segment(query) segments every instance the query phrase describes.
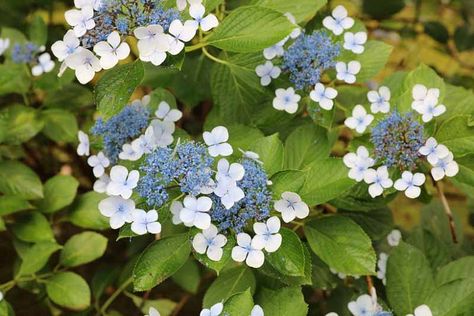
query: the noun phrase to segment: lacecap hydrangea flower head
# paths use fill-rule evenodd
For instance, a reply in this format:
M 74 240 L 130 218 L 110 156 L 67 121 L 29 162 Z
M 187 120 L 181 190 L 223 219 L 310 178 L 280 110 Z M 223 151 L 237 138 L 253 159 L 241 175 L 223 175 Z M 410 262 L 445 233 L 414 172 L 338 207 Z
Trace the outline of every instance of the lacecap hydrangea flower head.
M 80 83 L 85 84 L 92 80 L 96 72 L 116 66 L 119 62 L 128 58 L 131 52 L 130 43 L 136 42 L 139 59 L 145 62 L 149 62 L 156 66 L 161 65 L 169 55 L 176 55 L 183 51 L 185 44 L 193 39 L 198 29 L 207 32 L 218 25 L 218 20 L 214 14 L 206 14 L 201 0 L 190 1 L 189 14 L 191 19 L 183 20 L 178 8 L 183 9 L 179 0 L 176 8 L 165 7 L 165 1 L 159 0 L 74 0 L 75 8 L 65 12 L 65 18 L 71 29 L 66 32 L 63 39 L 54 43 L 51 48 L 54 54 L 62 64 L 60 71 L 60 75 L 68 68 L 73 69 Z M 136 40 L 126 39 L 130 37 Z
M 234 149 L 229 142 L 229 133 L 226 127 L 220 125 L 202 134 L 203 140 L 174 137 L 175 123 L 182 117 L 182 113 L 163 101 L 158 104 L 155 112 L 148 95 L 124 107 L 121 111 L 106 120 L 99 118 L 91 129 L 92 139 L 84 132 L 79 132 L 78 155 L 89 156 L 87 160 L 97 178 L 93 190 L 109 195 L 99 203 L 99 211 L 110 220 L 110 226 L 114 229 L 128 227 L 136 235 L 161 233 L 161 222 L 171 218 L 173 224 L 192 228 L 193 236 L 191 242 L 195 251 L 213 261 L 221 260 L 224 248 L 230 239 L 237 244 L 232 248 L 231 257 L 238 262 L 245 262 L 248 266 L 257 268 L 263 265 L 266 253 L 276 252 L 282 243 L 282 236 L 279 232 L 281 223 L 278 213 L 287 224 L 296 218 L 305 218 L 309 213 L 309 208 L 295 192 L 283 192 L 280 200 L 274 201 L 271 182 L 257 153 Z M 91 144 L 100 151 L 91 155 Z
M 384 191 L 393 187 L 399 191 L 403 191 L 408 198 L 417 198 L 421 193 L 421 188 L 426 181 L 425 166 L 430 169 L 430 174 L 434 181 L 439 181 L 446 177 L 453 177 L 458 173 L 459 169 L 452 152 L 444 145 L 437 142 L 435 138 L 426 136 L 425 125 L 446 111 L 446 107 L 439 102 L 440 91 L 436 88 L 430 88 L 420 84 L 414 84 L 411 89 L 412 101 L 410 111 L 400 112 L 395 104 L 390 104 L 391 93 L 388 87 L 382 86 L 376 91 L 369 91 L 367 96 L 370 103 L 370 113 L 361 105 L 356 105 L 352 111 L 352 115 L 345 120 L 345 125 L 360 134 L 370 130 L 370 142 L 373 149 L 371 154 L 366 146 L 359 146 L 355 152 L 348 153 L 344 157 L 344 163 L 350 170 L 348 176 L 358 182 L 364 181 L 369 185 L 368 189 L 371 196 L 376 197 L 382 195 Z M 380 119 L 375 120 L 373 116 L 379 113 Z M 391 178 L 396 175 L 396 180 Z
M 333 99 L 337 96 L 337 90 L 333 87 L 336 81 L 349 84 L 354 84 L 361 69 L 360 61 L 347 59 L 349 55 L 354 57 L 363 53 L 367 39 L 367 33 L 363 31 L 352 30 L 356 21 L 349 16 L 344 6 L 340 5 L 335 7 L 331 14 L 323 19 L 324 28 L 311 31 L 304 31 L 296 23 L 294 17 L 289 13 L 285 14 L 289 20 L 295 24 L 295 29 L 291 34 L 281 41 L 263 51 L 266 62 L 256 67 L 256 73 L 260 78 L 261 86 L 269 86 L 273 80 L 283 76 L 287 77 L 286 86 L 275 89 L 275 97 L 273 101 L 273 108 L 293 114 L 298 110 L 299 104 L 303 97 L 307 96 L 325 110 L 332 110 L 334 103 Z

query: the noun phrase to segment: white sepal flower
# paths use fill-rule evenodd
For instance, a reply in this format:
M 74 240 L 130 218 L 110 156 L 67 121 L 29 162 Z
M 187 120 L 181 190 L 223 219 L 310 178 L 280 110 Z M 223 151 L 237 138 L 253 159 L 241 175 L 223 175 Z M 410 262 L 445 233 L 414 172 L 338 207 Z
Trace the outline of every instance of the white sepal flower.
M 388 113 L 390 110 L 390 105 L 389 101 L 391 97 L 391 93 L 389 88 L 385 86 L 381 86 L 376 92 L 375 90 L 367 92 L 367 97 L 369 101 L 371 104 L 371 112 L 373 113 L 377 113 L 379 112 L 384 113 Z
M 87 30 L 93 29 L 95 26 L 95 22 L 93 18 L 94 14 L 93 8 L 90 6 L 85 6 L 79 10 L 77 9 L 73 9 L 66 11 L 64 15 L 67 23 L 73 27 L 74 32 L 77 37 L 80 37 L 86 34 Z
M 217 182 L 213 193 L 220 197 L 222 203 L 226 209 L 230 209 L 234 204 L 244 198 L 245 194 L 241 188 L 237 186 L 236 182 L 225 178 L 221 178 L 221 180 Z
M 160 119 L 164 121 L 176 122 L 177 121 L 182 118 L 182 112 L 176 109 L 171 109 L 170 105 L 166 102 L 162 100 L 159 104 L 158 108 L 155 112 L 155 116 Z
M 218 261 L 222 258 L 223 252 L 223 248 L 227 242 L 227 238 L 223 235 L 218 233 L 217 227 L 211 224 L 208 229 L 203 230 L 202 233 L 197 233 L 194 237 L 192 243 L 193 247 L 197 253 L 202 254 L 206 253 L 209 259 L 213 261 Z
M 437 142 L 435 138 L 431 137 L 426 140 L 426 141 L 424 145 L 419 149 L 419 153 L 427 157 L 428 162 L 432 165 L 435 165 L 438 161 L 439 159 L 444 158 L 449 155 L 450 151 L 449 150 L 445 145 L 439 144 Z
M 431 88 L 429 89 L 425 86 L 421 84 L 415 84 L 412 90 L 413 103 L 412 101 L 411 107 L 419 113 L 422 114 L 424 107 L 426 103 L 432 103 L 437 104 L 440 93 L 440 90 L 436 88 Z
M 378 269 L 377 272 L 377 278 L 381 280 L 384 285 L 386 284 L 386 269 L 388 257 L 387 253 L 381 252 L 378 259 L 377 264 Z
M 414 315 L 413 314 L 409 314 L 406 316 L 433 316 L 431 309 L 427 305 L 423 304 L 415 308 Z
M 360 72 L 361 68 L 361 65 L 359 61 L 351 61 L 346 64 L 345 62 L 337 62 L 335 66 L 337 74 L 336 75 L 337 79 L 345 82 L 350 84 L 355 83 L 356 79 L 356 75 Z
M 420 186 L 423 185 L 426 179 L 425 175 L 422 173 L 417 173 L 413 174 L 412 172 L 408 171 L 404 171 L 401 178 L 395 181 L 394 187 L 399 191 L 404 191 L 406 196 L 413 199 L 419 196 L 421 192 Z
M 360 54 L 364 52 L 364 44 L 366 43 L 367 39 L 367 33 L 365 32 L 358 32 L 354 34 L 354 33 L 350 32 L 346 32 L 344 35 L 344 42 L 343 47 L 347 50 L 349 50 L 356 54 Z
M 158 310 L 157 311 L 154 307 L 150 307 L 148 313 L 149 314 L 144 316 L 161 316 Z
M 122 145 L 122 150 L 119 154 L 119 159 L 123 160 L 136 161 L 142 157 L 143 156 L 143 152 L 141 150 L 137 150 L 130 144 L 126 143 Z
M 101 2 L 104 0 L 74 0 L 74 4 L 76 8 L 81 9 L 88 6 L 92 7 L 95 11 L 98 11 L 101 7 L 103 3 Z
M 201 229 L 207 229 L 211 224 L 211 218 L 208 213 L 212 206 L 212 200 L 208 197 L 202 197 L 196 198 L 192 196 L 186 196 L 183 201 L 184 206 L 180 212 L 180 218 L 183 223 L 188 226 L 194 226 Z
M 422 113 L 422 121 L 426 123 L 430 121 L 435 117 L 437 117 L 446 112 L 446 106 L 442 104 L 437 104 L 437 99 L 436 102 L 433 100 L 426 100 L 424 104 L 417 110 L 421 115 Z
M 223 308 L 223 304 L 222 302 L 214 304 L 210 309 L 204 309 L 201 311 L 199 316 L 220 316 L 222 312 Z
M 335 99 L 338 93 L 337 90 L 331 87 L 326 87 L 321 83 L 316 83 L 316 84 L 314 88 L 310 93 L 310 98 L 314 101 L 318 103 L 319 103 L 320 107 L 324 109 L 325 110 L 331 110 L 333 107 L 334 103 L 333 99 Z
M 258 268 L 262 266 L 264 262 L 264 254 L 262 250 L 263 246 L 256 240 L 251 238 L 249 234 L 243 233 L 239 233 L 237 236 L 237 245 L 232 250 L 232 259 L 237 262 L 245 262 L 249 267 Z
M 55 64 L 51 59 L 51 57 L 49 53 L 42 53 L 38 58 L 38 64 L 32 67 L 32 75 L 35 76 L 39 76 L 43 74 L 43 73 L 47 73 L 53 70 Z
M 290 87 L 286 89 L 280 88 L 276 89 L 275 94 L 276 95 L 273 101 L 273 107 L 278 110 L 283 110 L 291 114 L 295 113 L 298 108 L 298 103 L 302 97 L 294 92 L 296 91 L 291 87 Z
M 105 193 L 108 185 L 110 182 L 110 177 L 106 174 L 105 173 L 97 179 L 94 183 L 93 188 L 94 191 L 98 193 Z
M 290 22 L 296 26 L 290 34 L 289 37 L 293 39 L 295 39 L 300 35 L 302 31 L 298 24 L 297 25 L 296 19 L 290 12 L 286 12 L 284 15 L 287 17 Z
M 452 177 L 456 175 L 459 171 L 459 167 L 458 165 L 454 160 L 453 154 L 449 151 L 448 155 L 442 158 L 438 159 L 438 161 L 434 164 L 432 169 L 431 170 L 431 174 L 433 178 L 436 182 L 440 180 L 446 176 L 448 177 Z
M 150 62 L 156 66 L 164 62 L 166 58 L 166 53 L 170 48 L 170 43 L 173 39 L 171 35 L 165 34 L 163 29 L 160 25 L 156 25 L 152 24 L 145 27 L 139 27 L 134 30 L 134 34 L 138 41 L 137 45 L 139 52 L 139 58 L 143 61 Z
M 181 211 L 184 207 L 181 201 L 173 201 L 170 206 L 170 211 L 172 214 L 172 222 L 175 226 L 176 225 L 183 223 L 181 219 L 180 218 L 180 213 Z M 188 225 L 186 226 L 190 226 L 192 225 Z
M 169 27 L 168 32 L 172 35 L 172 39 L 170 43 L 169 53 L 173 55 L 177 55 L 183 50 L 185 42 L 189 42 L 195 36 L 196 32 L 196 27 L 193 21 L 185 21 L 184 24 L 178 19 L 172 21 Z
M 344 122 L 344 124 L 348 127 L 352 129 L 354 129 L 359 133 L 363 133 L 366 129 L 372 122 L 374 120 L 374 116 L 370 114 L 368 114 L 364 107 L 361 105 L 357 105 L 353 108 L 352 112 L 352 116 L 347 118 Z
M 132 213 L 135 208 L 135 204 L 133 200 L 127 200 L 121 197 L 117 196 L 112 196 L 100 201 L 98 206 L 99 210 L 102 215 L 110 218 L 110 225 L 112 229 L 117 229 L 121 227 L 126 223 L 131 223 L 133 219 L 132 217 Z
M 103 69 L 110 69 L 114 67 L 119 61 L 124 59 L 128 57 L 130 53 L 130 46 L 125 42 L 121 42 L 120 34 L 116 31 L 112 31 L 108 36 L 106 41 L 102 41 L 97 43 L 94 47 L 94 51 L 100 58 L 100 64 Z
M 264 49 L 263 52 L 264 57 L 268 60 L 271 60 L 275 58 L 276 57 L 283 56 L 284 52 L 283 44 L 284 45 L 286 41 L 286 39 L 283 39 L 283 40 L 271 46 Z
M 75 53 L 69 56 L 65 60 L 65 64 L 71 69 L 75 70 L 75 75 L 78 80 L 81 84 L 86 84 L 94 78 L 96 72 L 99 72 L 102 68 L 99 59 L 90 51 L 81 47 L 80 46 Z
M 300 196 L 296 193 L 286 191 L 281 194 L 281 199 L 274 203 L 274 207 L 277 211 L 281 213 L 283 221 L 286 223 L 290 222 L 296 218 L 303 219 L 309 215 L 309 208 L 307 204 L 301 200 Z
M 348 303 L 348 308 L 350 311 L 354 316 L 360 316 L 375 315 L 379 310 L 377 302 L 369 295 L 365 294 L 360 296 L 359 296 L 356 301 L 352 301 Z
M 208 147 L 208 152 L 212 157 L 223 156 L 228 156 L 232 154 L 233 150 L 231 145 L 227 143 L 229 136 L 228 130 L 223 126 L 218 126 L 213 128 L 211 132 L 207 132 L 207 131 L 203 133 L 203 138 L 205 142 Z
M 241 180 L 244 176 L 245 171 L 243 166 L 239 163 L 234 163 L 230 164 L 227 159 L 223 158 L 219 160 L 217 167 L 217 171 L 216 180 L 219 181 L 225 180 L 232 181 L 236 182 Z
M 204 17 L 205 11 L 205 7 L 201 4 L 192 4 L 189 9 L 189 13 L 192 18 L 194 18 L 194 21 L 192 21 L 194 27 L 196 30 L 199 26 L 205 32 L 210 30 L 218 26 L 219 23 L 216 16 L 213 14 L 208 14 L 208 15 Z
M 0 38 L 0 55 L 1 57 L 8 48 L 9 48 L 10 44 L 10 39 L 8 38 L 2 39 L 4 38 Z
M 158 221 L 158 214 L 156 210 L 151 210 L 147 212 L 141 209 L 135 209 L 132 213 L 132 217 L 133 223 L 132 221 L 131 229 L 135 234 L 142 235 L 147 234 L 145 233 L 157 234 L 161 232 L 161 225 Z
M 103 152 L 101 151 L 96 155 L 92 155 L 88 158 L 87 163 L 88 161 L 89 166 L 93 167 L 93 172 L 96 178 L 100 177 L 104 174 L 105 168 L 107 168 L 110 164 L 110 163 L 109 159 L 105 156 Z
M 277 66 L 274 66 L 272 62 L 267 60 L 265 64 L 259 65 L 255 69 L 257 76 L 261 78 L 260 82 L 262 86 L 268 86 L 271 82 L 272 79 L 274 79 L 278 78 L 281 73 L 281 69 Z
M 173 134 L 175 130 L 175 126 L 173 122 L 167 121 L 153 120 L 145 133 L 147 133 L 149 129 L 152 130 L 153 140 L 154 144 L 158 147 L 165 147 L 173 143 Z
M 197 4 L 201 4 L 202 2 L 202 0 L 177 0 L 176 3 L 176 5 L 179 11 L 183 11 L 186 8 L 187 4 L 188 2 L 189 4 L 190 5 Z
M 255 243 L 259 245 L 263 245 L 263 248 L 269 253 L 277 251 L 280 247 L 282 242 L 282 236 L 278 233 L 280 229 L 281 225 L 279 218 L 275 216 L 271 217 L 264 223 L 257 222 L 253 224 L 253 229 L 256 235 L 254 237 Z
M 111 180 L 107 187 L 107 194 L 112 195 L 118 196 L 119 195 L 126 199 L 130 198 L 132 194 L 132 190 L 136 187 L 139 179 L 139 173 L 136 169 L 129 172 L 127 168 L 120 165 L 116 165 L 111 168 L 110 173 L 110 178 Z
M 350 178 L 358 182 L 363 181 L 366 170 L 374 165 L 375 161 L 369 157 L 369 153 L 366 147 L 362 146 L 359 146 L 356 151 L 356 153 L 347 153 L 343 158 L 344 163 L 350 170 L 348 174 L 349 178 Z
M 387 236 L 387 240 L 388 244 L 392 247 L 394 247 L 398 246 L 400 241 L 402 238 L 401 232 L 397 229 L 393 229 Z
M 377 170 L 373 169 L 367 169 L 364 173 L 364 180 L 369 186 L 368 191 L 372 198 L 374 198 L 381 195 L 385 189 L 392 187 L 393 183 L 389 176 L 387 166 L 382 166 L 377 168 Z
M 57 57 L 59 61 L 63 61 L 69 56 L 75 53 L 80 45 L 80 41 L 75 34 L 73 30 L 68 30 L 64 36 L 62 41 L 60 40 L 56 41 L 51 47 L 53 54 Z
M 90 148 L 89 138 L 87 134 L 82 131 L 78 131 L 78 137 L 79 143 L 77 147 L 77 154 L 80 156 L 89 156 L 90 152 L 89 146 Z
M 339 35 L 343 33 L 345 29 L 351 28 L 354 24 L 354 20 L 350 17 L 348 17 L 348 13 L 346 9 L 342 5 L 338 5 L 332 12 L 332 16 L 328 16 L 323 19 L 323 26 L 332 31 L 335 35 Z
M 263 164 L 263 162 L 258 159 L 260 158 L 259 154 L 256 153 L 252 151 L 245 151 L 239 148 L 239 150 L 242 154 L 244 158 L 252 159 L 253 160 L 261 164 Z

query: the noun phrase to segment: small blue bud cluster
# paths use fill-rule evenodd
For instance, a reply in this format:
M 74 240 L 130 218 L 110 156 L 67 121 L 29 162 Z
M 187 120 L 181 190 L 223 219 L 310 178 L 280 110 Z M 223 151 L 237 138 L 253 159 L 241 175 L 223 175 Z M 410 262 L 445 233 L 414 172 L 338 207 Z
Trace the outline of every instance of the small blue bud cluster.
M 34 62 L 36 58 L 36 54 L 40 51 L 40 47 L 32 42 L 28 42 L 24 44 L 17 43 L 13 46 L 12 53 L 12 58 L 13 62 L 20 64 L 22 63 L 26 64 Z
M 245 172 L 243 179 L 236 184 L 245 192 L 245 197 L 236 203 L 230 209 L 226 209 L 220 201 L 220 198 L 213 194 L 210 196 L 213 201 L 213 206 L 211 210 L 211 217 L 221 231 L 228 230 L 232 230 L 238 233 L 243 231 L 248 221 L 253 220 L 258 221 L 262 221 L 269 217 L 271 209 L 272 192 L 267 187 L 268 178 L 266 173 L 259 163 L 251 159 L 244 158 L 241 162 L 244 168 Z
M 101 118 L 97 120 L 91 131 L 94 135 L 103 137 L 104 150 L 105 154 L 111 162 L 113 164 L 115 164 L 124 144 L 142 133 L 143 129 L 148 126 L 148 122 L 150 113 L 148 108 L 140 105 L 127 105 L 122 111 L 115 115 L 105 122 Z
M 169 148 L 158 148 L 148 155 L 146 159 L 140 168 L 142 176 L 139 181 L 138 186 L 138 192 L 141 197 L 145 198 L 148 205 L 156 207 L 162 206 L 168 200 L 168 194 L 165 190 L 175 181 L 180 188 L 181 192 L 191 195 L 198 195 L 203 187 L 207 185 L 211 179 L 212 175 L 211 167 L 214 160 L 208 153 L 206 146 L 200 143 L 191 141 L 177 145 L 174 151 Z
M 94 18 L 96 26 L 85 35 L 82 40 L 82 45 L 87 48 L 93 47 L 97 42 L 106 40 L 107 36 L 116 29 L 122 36 L 133 35 L 133 30 L 138 27 L 154 24 L 160 25 L 167 31 L 172 21 L 180 18 L 179 12 L 175 9 L 165 9 L 161 0 L 105 0 Z
M 420 157 L 419 149 L 424 143 L 423 133 L 424 129 L 422 125 L 415 119 L 413 113 L 409 113 L 402 115 L 395 110 L 386 118 L 378 123 L 372 130 L 371 140 L 375 149 L 375 157 L 378 162 L 382 163 L 388 167 L 397 166 L 402 170 L 414 170 L 416 166 L 417 162 Z
M 296 89 L 312 88 L 320 79 L 321 74 L 327 69 L 335 66 L 335 59 L 340 55 L 340 45 L 333 42 L 330 36 L 324 30 L 314 32 L 310 35 L 303 33 L 288 48 L 284 53 L 283 58 L 282 70 L 290 74 L 289 79 L 294 84 Z

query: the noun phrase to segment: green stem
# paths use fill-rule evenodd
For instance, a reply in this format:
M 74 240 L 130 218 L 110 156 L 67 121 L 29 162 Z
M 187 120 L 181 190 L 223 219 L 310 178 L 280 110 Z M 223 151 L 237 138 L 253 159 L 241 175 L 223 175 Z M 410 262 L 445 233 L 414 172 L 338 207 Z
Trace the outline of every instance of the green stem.
M 202 48 L 208 45 L 206 42 L 201 42 L 197 43 L 197 44 L 185 47 L 185 52 L 189 52 L 197 50 Z
M 230 63 L 226 62 L 228 61 L 222 60 L 210 54 L 205 47 L 202 47 L 202 50 L 205 56 L 206 56 L 210 59 L 218 63 L 224 64 L 228 65 Z
M 132 283 L 133 279 L 131 276 L 130 278 L 125 281 L 105 302 L 100 310 L 100 314 L 105 315 L 108 308 L 119 295 Z

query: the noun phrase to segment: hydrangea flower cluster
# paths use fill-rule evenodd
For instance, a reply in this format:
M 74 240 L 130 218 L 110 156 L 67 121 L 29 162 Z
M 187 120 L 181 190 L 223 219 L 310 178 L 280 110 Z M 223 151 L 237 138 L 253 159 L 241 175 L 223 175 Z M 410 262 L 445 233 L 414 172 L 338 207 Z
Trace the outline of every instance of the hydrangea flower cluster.
M 203 133 L 203 141 L 174 139 L 175 123 L 183 115 L 179 110 L 173 109 L 164 101 L 159 104 L 154 117 L 150 118 L 149 95 L 140 100 L 134 101 L 120 112 L 106 121 L 99 119 L 92 129 L 93 134 L 102 145 L 102 151 L 90 156 L 90 145 L 89 136 L 81 131 L 77 151 L 79 155 L 89 156 L 88 163 L 93 169 L 94 175 L 98 178 L 94 185 L 94 190 L 109 195 L 99 203 L 99 211 L 110 220 L 110 227 L 117 229 L 129 224 L 132 231 L 138 235 L 149 233 L 156 234 L 161 233 L 160 212 L 171 212 L 173 225 L 181 224 L 202 230 L 192 238 L 193 247 L 197 253 L 206 255 L 210 260 L 217 261 L 221 260 L 229 235 L 236 235 L 237 244 L 232 250 L 232 258 L 238 262 L 245 262 L 248 266 L 257 268 L 263 265 L 265 254 L 277 251 L 283 241 L 280 232 L 281 223 L 278 216 L 272 216 L 272 208 L 281 213 L 284 222 L 289 222 L 296 218 L 305 218 L 309 213 L 309 208 L 295 192 L 284 192 L 279 201 L 273 201 L 270 182 L 257 153 L 241 150 L 242 155 L 231 156 L 235 151 L 228 142 L 229 136 L 228 129 L 221 125 Z
M 62 64 L 59 76 L 68 68 L 73 69 L 80 83 L 85 84 L 93 79 L 96 72 L 112 68 L 130 55 L 131 49 L 125 38 L 130 37 L 136 38 L 140 60 L 151 63 L 157 66 L 164 62 L 168 54 L 177 56 L 184 48 L 184 43 L 192 40 L 199 28 L 203 31 L 208 31 L 218 25 L 218 20 L 212 13 L 204 17 L 205 9 L 200 0 L 192 1 L 188 12 L 192 19 L 182 22 L 179 10 L 172 8 L 165 8 L 163 0 L 143 0 L 139 1 L 123 0 L 74 0 L 75 8 L 65 12 L 65 18 L 71 28 L 64 36 L 63 40 L 55 42 L 52 46 L 53 53 Z
M 347 31 L 353 27 L 355 20 L 348 16 L 347 10 L 343 6 L 339 5 L 332 11 L 332 15 L 325 18 L 322 23 L 326 29 L 318 30 L 308 33 L 301 30 L 297 25 L 295 19 L 290 13 L 285 14 L 296 27 L 293 32 L 287 37 L 273 46 L 267 48 L 262 52 L 267 62 L 256 67 L 256 73 L 261 79 L 261 86 L 268 86 L 272 80 L 277 78 L 282 74 L 288 75 L 289 80 L 294 86 L 286 88 L 279 88 L 275 90 L 275 97 L 273 101 L 273 108 L 294 114 L 298 109 L 298 104 L 303 94 L 309 93 L 310 98 L 325 110 L 331 110 L 334 103 L 333 99 L 337 96 L 337 91 L 332 87 L 323 85 L 322 80 L 323 74 L 332 69 L 336 69 L 336 78 L 346 83 L 353 84 L 356 80 L 356 75 L 361 71 L 361 64 L 355 60 L 346 63 L 338 60 L 343 50 L 350 51 L 355 54 L 360 54 L 364 52 L 364 46 L 367 40 L 367 35 L 364 31 L 355 33 Z
M 403 191 L 408 198 L 417 198 L 421 192 L 421 187 L 427 178 L 422 172 L 415 172 L 425 160 L 431 166 L 431 176 L 436 182 L 446 177 L 453 177 L 458 173 L 459 169 L 452 152 L 444 145 L 439 144 L 434 137 L 425 138 L 423 125 L 446 111 L 446 107 L 438 102 L 439 94 L 439 89 L 426 87 L 420 84 L 415 84 L 412 90 L 413 101 L 411 105 L 412 111 L 405 113 L 401 113 L 396 110 L 390 111 L 390 90 L 386 87 L 380 87 L 378 91 L 369 91 L 368 97 L 372 114 L 385 113 L 385 117 L 377 122 L 371 130 L 370 140 L 374 148 L 373 157 L 370 157 L 368 149 L 364 146 L 360 146 L 355 153 L 349 153 L 344 156 L 344 163 L 350 170 L 348 176 L 358 182 L 365 181 L 369 186 L 368 191 L 373 198 L 382 195 L 385 189 L 393 187 L 399 191 Z M 352 116 L 345 119 L 345 125 L 359 133 L 364 133 L 369 126 L 374 120 L 374 116 L 368 113 L 362 105 L 356 105 L 352 112 Z M 401 172 L 401 177 L 394 182 L 389 176 Z

